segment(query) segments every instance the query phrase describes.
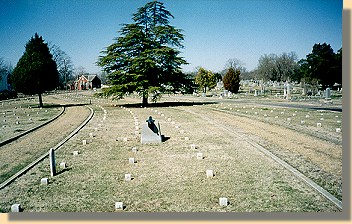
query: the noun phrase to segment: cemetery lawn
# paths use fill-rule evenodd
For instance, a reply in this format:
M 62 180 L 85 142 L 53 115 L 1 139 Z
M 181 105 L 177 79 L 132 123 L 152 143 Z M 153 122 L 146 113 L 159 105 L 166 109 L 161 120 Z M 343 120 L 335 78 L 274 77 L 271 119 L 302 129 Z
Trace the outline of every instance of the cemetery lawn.
M 213 99 L 177 96 L 164 97 L 159 104 L 152 104 L 148 109 L 131 105 L 140 103 L 140 99 L 129 97 L 117 102 L 90 98 L 91 92 L 83 92 L 83 95 L 68 94 L 69 99 L 84 102 L 90 99 L 95 112 L 92 120 L 76 135 L 56 151 L 56 163 L 58 167 L 61 162 L 68 164 L 66 168 L 57 167 L 59 174 L 50 178 L 49 160 L 46 159 L 8 186 L 0 190 L 0 211 L 8 212 L 12 204 L 20 203 L 25 212 L 115 212 L 115 202 L 123 202 L 124 208 L 123 212 L 204 212 L 208 211 L 249 212 L 335 212 L 340 211 L 336 206 L 280 165 L 254 147 L 250 142 L 256 142 L 313 180 L 340 200 L 342 199 L 342 155 L 341 132 L 336 132 L 336 128 L 341 128 L 342 113 L 325 110 L 318 111 L 305 108 L 293 108 L 280 106 L 262 105 L 270 101 L 250 100 L 227 100 L 221 101 Z M 167 139 L 161 144 L 140 144 L 140 137 L 136 135 L 134 115 L 138 121 L 139 132 L 143 123 L 151 116 L 160 122 L 161 132 Z M 219 204 L 219 197 L 226 197 L 229 202 L 228 206 L 222 208 Z M 82 116 L 82 112 L 76 111 L 76 115 L 66 119 L 67 124 Z M 49 178 L 49 185 L 41 185 L 40 180 L 45 177 Z M 209 179 L 206 175 L 206 170 L 213 170 L 214 176 Z M 132 181 L 124 181 L 125 174 L 132 174 Z M 202 160 L 197 159 L 197 152 L 202 152 L 204 156 Z M 135 158 L 135 164 L 129 164 L 129 158 Z M 182 105 L 176 101 L 191 103 Z M 83 145 L 81 140 L 87 140 L 87 144 Z M 133 147 L 137 147 L 137 152 L 132 152 Z M 317 122 L 322 123 L 321 127 L 317 127 Z M 192 148 L 192 144 L 196 144 L 196 149 Z M 72 155 L 77 150 L 80 154 Z M 65 133 L 56 132 L 58 136 Z M 90 137 L 90 133 L 94 133 L 94 137 Z

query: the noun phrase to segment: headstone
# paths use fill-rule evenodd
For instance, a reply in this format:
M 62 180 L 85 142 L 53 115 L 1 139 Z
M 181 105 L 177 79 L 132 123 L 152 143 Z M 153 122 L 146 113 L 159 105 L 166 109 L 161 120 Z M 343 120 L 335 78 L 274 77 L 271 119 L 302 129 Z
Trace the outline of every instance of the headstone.
M 48 184 L 48 178 L 42 178 L 41 180 L 41 184 L 46 185 Z
M 79 154 L 79 151 L 73 151 L 73 155 L 75 156 Z
M 134 164 L 135 163 L 135 159 L 133 158 L 129 158 L 129 164 Z
M 227 206 L 228 204 L 228 199 L 223 197 L 219 198 L 219 205 L 222 206 Z
M 87 141 L 86 140 L 82 140 L 82 144 L 85 145 L 87 144 Z
M 321 123 L 317 123 L 317 127 L 321 127 L 323 125 Z
M 204 158 L 203 155 L 203 153 L 197 153 L 197 159 L 200 160 Z
M 321 121 L 325 120 L 323 119 L 325 118 L 320 118 Z
M 198 147 L 194 144 L 191 144 L 191 148 L 192 150 L 197 148 Z
M 133 147 L 132 150 L 132 152 L 136 153 L 137 152 L 137 148 L 135 147 Z
M 290 123 L 291 119 L 292 118 L 287 118 L 287 122 L 288 120 Z
M 213 170 L 206 170 L 206 174 L 207 178 L 213 177 L 214 175 Z
M 331 92 L 330 88 L 326 88 L 325 93 L 325 97 L 326 99 L 330 99 L 331 97 Z
M 60 164 L 60 168 L 63 169 L 67 168 L 66 167 L 66 163 L 65 162 L 61 162 Z
M 115 205 L 115 210 L 123 210 L 123 202 L 116 202 Z
M 303 120 L 301 120 L 301 124 L 305 124 L 305 121 Z
M 153 143 L 160 143 L 162 142 L 162 138 L 160 128 L 159 122 L 152 119 L 151 115 L 147 121 L 146 119 L 146 123 L 142 126 L 141 138 L 141 142 L 142 144 Z
M 128 140 L 127 136 L 126 138 L 125 136 L 123 139 L 124 142 L 127 142 Z
M 11 207 L 11 212 L 20 212 L 21 211 L 21 207 L 20 204 L 13 204 Z
M 55 154 L 54 150 L 53 149 L 52 147 L 49 152 L 50 168 L 50 170 L 51 176 L 55 176 L 56 172 Z
M 336 128 L 336 132 L 339 132 L 337 133 L 341 132 L 341 128 Z
M 131 181 L 131 174 L 125 174 L 125 181 Z
M 307 115 L 304 117 L 308 118 L 311 116 Z
M 92 138 L 95 137 L 95 134 L 91 132 L 90 134 L 89 132 L 89 136 Z

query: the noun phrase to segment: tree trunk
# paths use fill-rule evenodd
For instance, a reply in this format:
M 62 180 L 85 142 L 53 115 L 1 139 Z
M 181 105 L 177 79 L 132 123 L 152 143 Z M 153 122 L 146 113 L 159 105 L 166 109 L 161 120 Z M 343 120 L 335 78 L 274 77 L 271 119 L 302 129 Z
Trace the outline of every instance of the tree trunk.
M 39 95 L 39 106 L 40 108 L 43 107 L 42 96 L 42 94 L 41 93 L 37 94 Z
M 148 105 L 148 95 L 147 94 L 143 94 L 142 102 L 142 106 L 145 107 L 149 106 Z

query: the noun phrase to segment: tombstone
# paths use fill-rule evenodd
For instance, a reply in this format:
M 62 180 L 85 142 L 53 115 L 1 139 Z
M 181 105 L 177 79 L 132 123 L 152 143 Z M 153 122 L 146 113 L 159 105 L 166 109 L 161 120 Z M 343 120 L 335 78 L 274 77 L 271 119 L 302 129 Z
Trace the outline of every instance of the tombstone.
M 13 204 L 11 207 L 11 212 L 21 212 L 21 208 L 20 204 Z
M 213 177 L 214 175 L 213 170 L 206 170 L 206 174 L 207 178 Z
M 50 168 L 50 170 L 51 176 L 55 176 L 56 172 L 55 156 L 55 153 L 52 147 L 49 152 Z
M 257 90 L 255 90 L 254 96 L 258 96 Z
M 197 154 L 197 159 L 200 160 L 204 158 L 203 155 L 203 153 L 197 153 L 196 156 Z
M 43 185 L 47 185 L 48 183 L 48 178 L 42 178 L 41 181 L 42 186 Z
M 131 174 L 125 174 L 125 181 L 131 181 Z
M 162 138 L 160 128 L 159 122 L 152 119 L 151 115 L 147 121 L 146 119 L 146 123 L 142 126 L 141 138 L 141 142 L 142 144 L 151 143 L 160 143 L 162 142 Z
M 223 197 L 219 198 L 219 205 L 222 206 L 227 206 L 228 204 L 228 199 Z
M 60 164 L 60 168 L 63 169 L 67 168 L 66 167 L 66 163 L 65 162 L 61 162 Z
M 134 164 L 135 163 L 135 159 L 133 158 L 129 158 L 129 164 Z
M 290 99 L 291 98 L 290 89 L 291 87 L 289 83 L 287 85 L 287 99 Z
M 323 125 L 321 123 L 317 123 L 317 127 L 321 127 Z
M 135 147 L 133 147 L 132 150 L 132 152 L 136 153 L 137 152 L 137 148 Z
M 330 88 L 326 88 L 325 93 L 325 99 L 330 99 L 331 97 L 331 92 Z
M 291 119 L 292 118 L 287 118 L 287 122 L 288 120 L 290 123 Z
M 301 120 L 301 124 L 305 124 L 305 121 L 303 120 Z
M 194 144 L 191 144 L 191 149 L 193 150 L 197 148 L 198 147 Z
M 115 210 L 123 210 L 123 202 L 116 202 L 115 205 Z
M 336 132 L 339 132 L 337 133 L 341 132 L 341 128 L 336 128 Z
M 321 121 L 325 120 L 323 119 L 325 118 L 320 118 Z
M 95 137 L 95 134 L 91 132 L 90 134 L 89 132 L 89 136 L 92 138 Z
M 304 117 L 308 118 L 311 116 L 307 115 Z

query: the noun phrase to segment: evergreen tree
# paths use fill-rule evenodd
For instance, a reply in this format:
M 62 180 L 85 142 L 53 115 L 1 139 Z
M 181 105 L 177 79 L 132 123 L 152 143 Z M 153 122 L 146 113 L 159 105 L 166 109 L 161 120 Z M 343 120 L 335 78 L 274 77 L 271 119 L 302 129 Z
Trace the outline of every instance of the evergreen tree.
M 14 89 L 18 92 L 26 94 L 39 94 L 39 106 L 42 107 L 43 105 L 42 98 L 42 94 L 46 91 L 53 90 L 58 86 L 59 78 L 56 64 L 51 55 L 48 46 L 46 42 L 45 44 L 43 38 L 36 33 L 34 37 L 29 40 L 26 45 L 24 54 L 22 55 L 13 71 L 11 78 L 12 84 Z
M 229 68 L 227 73 L 225 75 L 223 79 L 223 82 L 225 90 L 227 90 L 233 93 L 238 93 L 239 88 L 240 84 L 240 70 L 234 70 L 233 68 Z
M 162 93 L 170 91 L 178 91 L 187 80 L 181 70 L 181 66 L 187 62 L 181 57 L 177 55 L 181 52 L 177 49 L 182 48 L 183 37 L 181 30 L 169 25 L 169 19 L 174 18 L 170 12 L 165 9 L 163 3 L 157 1 L 153 1 L 138 9 L 139 10 L 133 16 L 134 23 L 130 24 L 124 24 L 120 31 L 120 36 L 116 38 L 116 42 L 108 46 L 106 50 L 102 52 L 104 55 L 100 57 L 97 63 L 108 75 L 109 82 L 112 86 L 104 91 L 102 95 L 112 95 L 118 98 L 122 98 L 126 93 L 130 93 L 136 91 L 141 95 L 143 106 L 148 105 L 148 98 L 149 94 L 153 95 L 154 99 Z

